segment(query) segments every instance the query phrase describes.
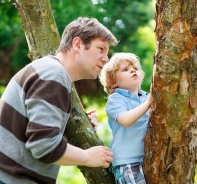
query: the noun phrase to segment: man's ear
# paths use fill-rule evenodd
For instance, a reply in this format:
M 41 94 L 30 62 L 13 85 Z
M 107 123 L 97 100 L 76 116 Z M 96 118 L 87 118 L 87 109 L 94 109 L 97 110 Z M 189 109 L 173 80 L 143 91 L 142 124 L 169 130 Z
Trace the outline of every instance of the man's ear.
M 77 53 L 79 53 L 79 51 L 82 45 L 82 41 L 80 37 L 75 37 L 73 40 L 72 44 L 73 50 Z

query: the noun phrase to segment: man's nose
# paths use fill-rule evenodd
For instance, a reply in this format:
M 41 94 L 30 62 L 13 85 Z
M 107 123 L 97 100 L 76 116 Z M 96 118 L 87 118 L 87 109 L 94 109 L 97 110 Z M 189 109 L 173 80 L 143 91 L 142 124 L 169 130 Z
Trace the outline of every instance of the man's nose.
M 109 60 L 108 55 L 104 55 L 104 57 L 103 55 L 101 59 L 103 64 L 106 64 Z

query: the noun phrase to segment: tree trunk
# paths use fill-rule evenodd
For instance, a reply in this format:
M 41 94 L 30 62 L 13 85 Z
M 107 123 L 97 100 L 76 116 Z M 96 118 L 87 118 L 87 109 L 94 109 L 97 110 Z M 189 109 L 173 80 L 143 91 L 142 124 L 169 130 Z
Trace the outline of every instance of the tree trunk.
M 14 3 L 18 10 L 19 14 L 21 18 L 22 24 L 26 37 L 28 43 L 29 51 L 29 57 L 32 61 L 39 58 L 49 54 L 53 54 L 58 46 L 60 41 L 58 30 L 54 19 L 53 12 L 51 5 L 49 0 L 33 0 L 29 1 L 23 0 L 13 0 Z M 89 120 L 84 111 L 83 107 L 75 89 L 74 84 L 72 87 L 72 102 L 71 115 L 70 119 L 66 128 L 65 135 L 70 143 L 81 148 L 86 149 L 93 146 L 103 144 L 94 130 Z M 79 167 L 79 168 L 84 175 L 88 184 L 111 184 L 115 183 L 113 176 L 108 169 L 97 168 Z
M 71 144 L 75 145 L 84 149 L 86 149 L 93 146 L 99 145 L 103 145 L 102 141 L 99 138 L 94 129 L 92 125 L 89 121 L 89 119 L 83 109 L 82 105 L 75 89 L 73 85 L 72 90 L 72 108 L 70 120 L 65 131 L 65 135 Z M 96 168 L 91 168 L 85 167 L 79 166 L 81 167 L 78 167 L 85 177 L 88 184 L 113 184 L 115 183 L 113 175 L 111 173 L 108 169 Z
M 196 116 L 197 112 L 197 49 L 196 51 L 197 44 L 196 40 L 197 36 L 197 0 L 182 1 L 174 0 L 157 0 L 156 5 L 156 31 L 157 44 L 155 56 L 155 62 L 153 80 L 153 93 L 154 101 L 151 110 L 150 120 L 147 133 L 145 139 L 145 148 L 144 171 L 146 180 L 148 184 L 190 184 L 194 183 L 196 152 L 197 130 Z

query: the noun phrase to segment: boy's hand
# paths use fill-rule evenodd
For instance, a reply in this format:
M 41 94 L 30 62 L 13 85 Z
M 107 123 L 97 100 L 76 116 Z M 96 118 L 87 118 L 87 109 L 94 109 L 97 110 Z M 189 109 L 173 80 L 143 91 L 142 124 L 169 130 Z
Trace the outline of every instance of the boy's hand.
M 98 114 L 96 113 L 96 109 L 95 109 L 88 111 L 87 114 L 95 130 L 96 132 L 97 130 L 98 124 L 97 120 L 98 118 Z

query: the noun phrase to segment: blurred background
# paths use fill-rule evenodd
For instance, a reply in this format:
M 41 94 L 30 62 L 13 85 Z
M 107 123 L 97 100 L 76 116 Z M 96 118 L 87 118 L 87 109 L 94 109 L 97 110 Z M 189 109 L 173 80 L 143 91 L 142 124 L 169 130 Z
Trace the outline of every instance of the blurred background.
M 152 76 L 152 68 L 154 59 L 155 45 L 155 35 L 154 30 L 155 26 L 155 22 L 154 18 L 155 14 L 155 0 L 86 0 L 81 1 L 77 0 L 51 0 L 51 4 L 53 9 L 55 18 L 60 35 L 61 35 L 66 25 L 71 21 L 81 16 L 95 17 L 109 29 L 110 29 L 120 42 L 117 46 L 109 48 L 109 59 L 114 52 L 131 52 L 136 54 L 140 59 L 142 67 L 146 74 L 142 85 L 142 89 L 149 92 Z M 13 75 L 28 63 L 31 62 L 27 56 L 28 52 L 28 48 L 25 36 L 21 24 L 20 18 L 14 5 L 8 0 L 0 0 L 0 62 L 0 96 L 1 96 L 7 84 Z M 107 123 L 107 119 L 105 111 L 105 106 L 107 95 L 103 90 L 98 80 L 82 80 L 75 83 L 76 88 L 84 106 L 87 111 L 96 107 L 99 118 L 99 125 L 97 133 L 106 146 L 108 146 L 111 139 L 111 133 Z M 77 167 L 61 167 L 58 177 L 57 184 L 85 184 L 86 182 L 83 176 L 80 172 Z

